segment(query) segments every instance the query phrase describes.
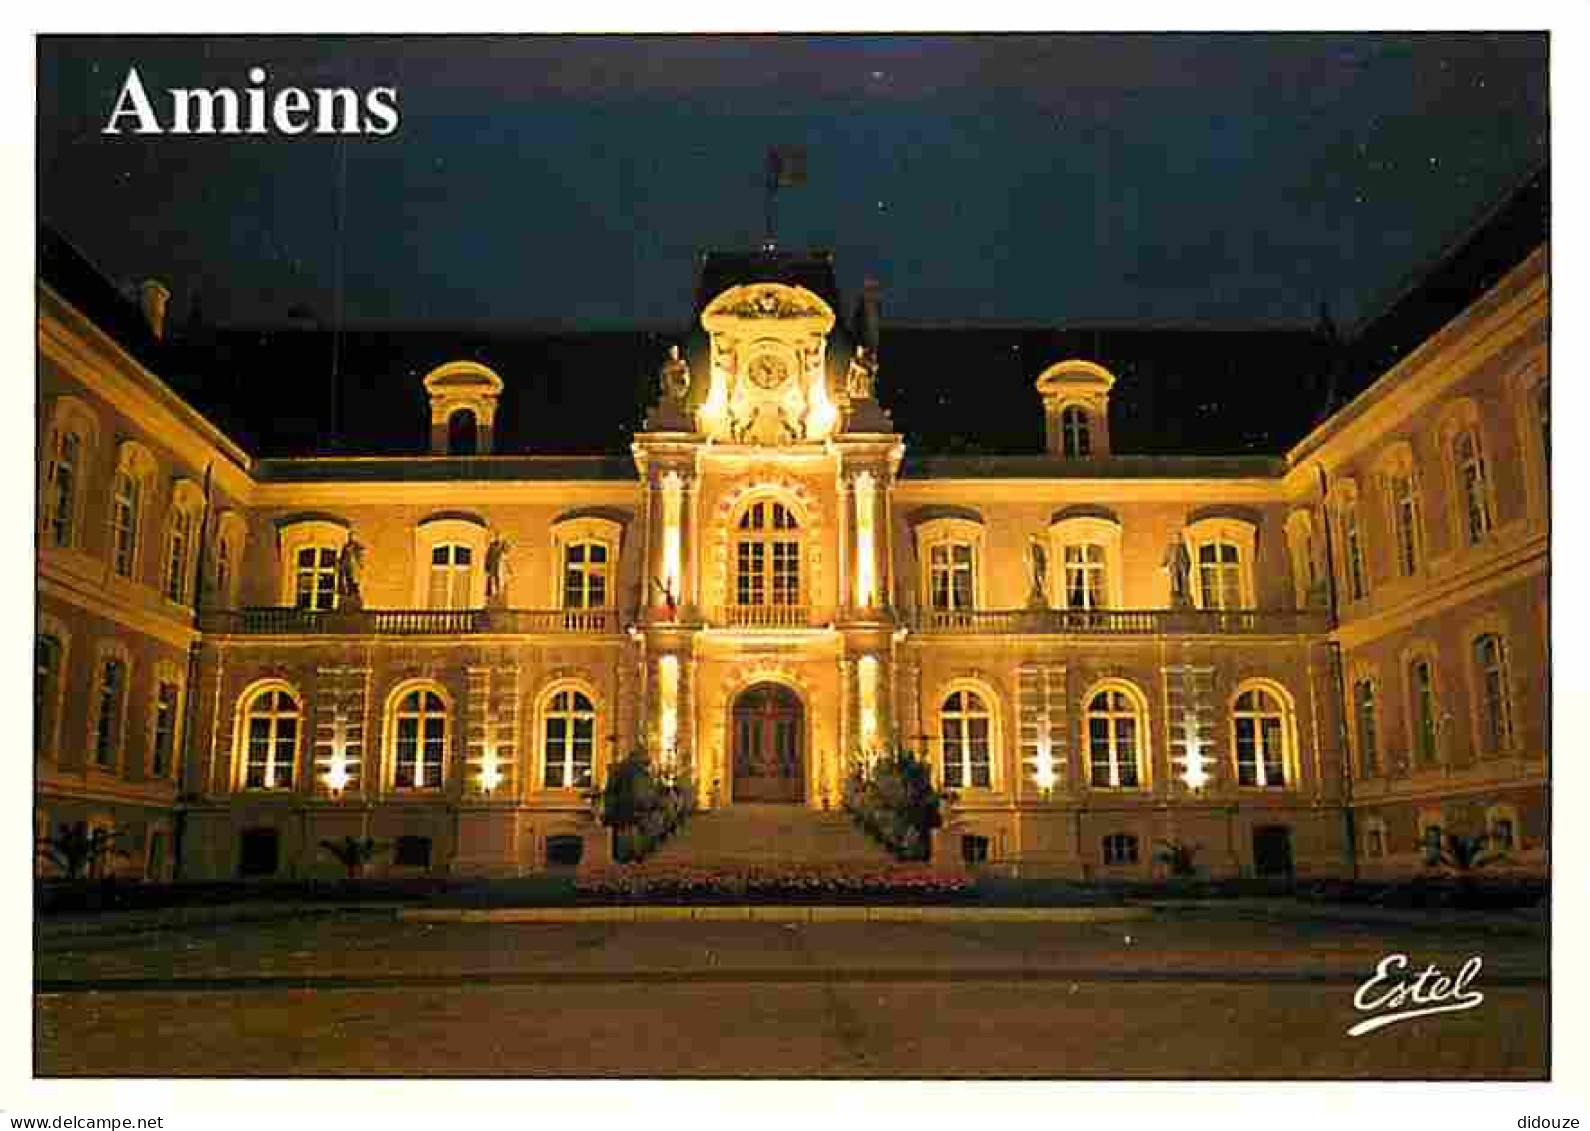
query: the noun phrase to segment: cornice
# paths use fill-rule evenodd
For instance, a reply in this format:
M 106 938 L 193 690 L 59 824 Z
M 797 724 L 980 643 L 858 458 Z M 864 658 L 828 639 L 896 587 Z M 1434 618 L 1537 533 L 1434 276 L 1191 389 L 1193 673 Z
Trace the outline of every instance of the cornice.
M 104 588 L 84 588 L 82 579 L 47 567 L 41 558 L 37 581 L 39 595 L 51 597 L 80 609 L 181 649 L 186 649 L 200 635 L 187 619 L 179 620 L 167 614 L 108 598 Z
M 596 482 L 573 480 L 526 481 L 520 480 L 444 480 L 419 482 L 398 479 L 385 481 L 258 483 L 250 503 L 257 509 L 276 507 L 374 505 L 391 504 L 458 507 L 506 503 L 560 505 L 616 504 L 639 505 L 643 499 L 642 482 Z
M 892 489 L 896 502 L 1031 502 L 1058 505 L 1074 503 L 1185 502 L 1280 504 L 1286 500 L 1279 479 L 1138 479 L 1078 478 L 1034 479 L 967 479 L 906 479 L 897 481 Z

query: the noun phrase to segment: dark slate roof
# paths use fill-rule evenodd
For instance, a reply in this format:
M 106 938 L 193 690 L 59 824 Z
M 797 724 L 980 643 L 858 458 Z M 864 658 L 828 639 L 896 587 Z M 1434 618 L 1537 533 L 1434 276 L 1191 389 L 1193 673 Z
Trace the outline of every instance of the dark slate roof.
M 832 252 L 824 250 L 792 251 L 708 251 L 700 256 L 693 314 L 697 317 L 711 300 L 728 288 L 750 282 L 774 282 L 803 287 L 820 296 L 843 321 L 848 313 L 842 308 Z

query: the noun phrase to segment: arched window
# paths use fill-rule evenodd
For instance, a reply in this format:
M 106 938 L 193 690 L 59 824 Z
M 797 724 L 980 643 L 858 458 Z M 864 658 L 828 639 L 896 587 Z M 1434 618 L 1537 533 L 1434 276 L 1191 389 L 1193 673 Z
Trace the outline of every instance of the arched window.
M 941 743 L 943 754 L 943 783 L 949 789 L 992 788 L 992 713 L 982 694 L 969 690 L 956 690 L 945 699 L 940 714 Z
M 596 541 L 580 541 L 565 545 L 564 552 L 563 606 L 568 609 L 590 609 L 606 607 L 610 590 L 610 565 L 608 544 Z
M 1091 437 L 1088 416 L 1085 410 L 1080 407 L 1073 405 L 1062 410 L 1061 417 L 1062 445 L 1063 455 L 1068 458 L 1083 458 L 1091 455 Z
M 111 552 L 114 571 L 117 575 L 129 578 L 133 576 L 143 500 L 143 483 L 129 468 L 121 467 L 115 474 L 112 486 L 111 515 Z
M 1479 544 L 1489 535 L 1492 525 L 1488 471 L 1477 429 L 1472 425 L 1459 429 L 1451 439 L 1451 456 L 1463 517 L 1463 528 L 1467 543 L 1471 545 Z
M 51 625 L 36 634 L 34 695 L 35 709 L 35 748 L 38 755 L 46 757 L 54 756 L 57 746 L 56 731 L 62 694 L 65 653 L 65 637 L 63 632 Z
M 1061 608 L 1088 611 L 1119 606 L 1121 602 L 1122 561 L 1121 556 L 1122 529 L 1118 519 L 1101 508 L 1072 507 L 1055 513 L 1051 518 L 1048 543 L 1050 562 L 1056 563 L 1056 604 Z
M 1202 608 L 1224 610 L 1236 609 L 1242 607 L 1241 564 L 1240 549 L 1235 543 L 1221 540 L 1203 542 L 1199 546 L 1196 560 Z
M 157 669 L 151 716 L 150 757 L 148 771 L 151 777 L 161 779 L 171 775 L 175 764 L 180 723 L 180 711 L 182 684 L 175 665 L 163 661 Z
M 246 702 L 242 715 L 242 733 L 244 763 L 241 781 L 244 789 L 259 790 L 289 790 L 293 787 L 302 717 L 300 703 L 295 693 L 282 686 L 268 686 L 253 693 Z
M 969 612 L 986 605 L 983 579 L 985 527 L 974 511 L 961 514 L 929 518 L 916 524 L 914 531 L 919 569 L 919 598 L 923 608 L 942 614 Z M 955 617 L 940 617 L 953 623 Z
M 190 602 L 193 573 L 194 551 L 204 505 L 204 497 L 199 487 L 190 480 L 182 479 L 174 487 L 168 518 L 162 580 L 162 590 L 168 599 L 179 604 Z
M 478 424 L 475 413 L 469 409 L 458 409 L 450 414 L 447 421 L 448 433 L 448 455 L 479 455 Z
M 1103 861 L 1106 866 L 1115 866 L 1134 865 L 1139 863 L 1139 837 L 1128 833 L 1116 833 L 1105 836 L 1102 841 L 1102 853 Z
M 1140 696 L 1124 685 L 1111 685 L 1096 691 L 1087 702 L 1084 714 L 1090 765 L 1090 785 L 1097 789 L 1132 789 L 1141 786 L 1146 724 L 1145 711 Z
M 1486 632 L 1474 638 L 1472 644 L 1474 682 L 1477 690 L 1480 748 L 1488 754 L 1511 749 L 1513 735 L 1510 684 L 1506 648 L 1501 636 L 1494 632 Z
M 1293 762 L 1293 740 L 1289 707 L 1276 690 L 1256 685 L 1238 693 L 1233 703 L 1232 720 L 1239 786 L 1261 788 L 1285 788 L 1292 784 L 1288 768 Z
M 746 507 L 738 520 L 735 541 L 735 604 L 742 607 L 779 606 L 797 606 L 801 604 L 801 544 L 796 517 L 783 503 L 772 500 L 758 500 Z
M 391 709 L 388 732 L 391 736 L 392 787 L 397 790 L 438 790 L 443 783 L 448 737 L 448 711 L 442 696 L 431 687 L 420 687 L 400 693 Z
M 1422 556 L 1420 529 L 1420 505 L 1416 482 L 1411 469 L 1403 469 L 1391 475 L 1387 481 L 1397 554 L 1399 572 L 1402 577 L 1413 577 L 1418 571 Z
M 431 547 L 430 566 L 427 591 L 427 607 L 431 609 L 460 609 L 472 606 L 473 553 L 470 546 L 453 543 L 443 543 Z
M 543 780 L 546 788 L 552 789 L 589 787 L 593 780 L 596 720 L 595 708 L 589 696 L 577 687 L 559 687 L 545 698 L 541 714 Z

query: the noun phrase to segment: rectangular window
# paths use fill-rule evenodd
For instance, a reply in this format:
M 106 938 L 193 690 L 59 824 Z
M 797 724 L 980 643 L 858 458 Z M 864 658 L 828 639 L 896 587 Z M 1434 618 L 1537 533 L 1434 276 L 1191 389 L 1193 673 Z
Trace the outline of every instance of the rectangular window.
M 1104 608 L 1105 562 L 1104 546 L 1094 544 L 1066 545 L 1064 552 L 1064 580 L 1065 602 L 1067 608 L 1089 610 Z
M 1371 826 L 1366 830 L 1365 839 L 1365 855 L 1371 858 L 1381 858 L 1386 854 L 1384 830 L 1378 826 Z
M 800 547 L 797 541 L 777 541 L 772 544 L 773 554 L 773 605 L 797 605 L 800 601 L 799 569 L 800 565 Z
M 761 542 L 743 541 L 737 544 L 736 603 L 743 606 L 760 606 L 766 603 L 765 544 Z
M 172 514 L 165 584 L 165 591 L 168 598 L 176 603 L 183 603 L 187 595 L 188 562 L 193 519 L 190 513 L 178 510 Z
M 273 716 L 249 718 L 245 787 L 252 789 L 292 789 L 297 737 L 297 718 L 289 715 L 280 714 Z
M 1112 866 L 1133 865 L 1139 862 L 1139 849 L 1138 838 L 1129 834 L 1113 834 L 1104 838 L 1103 845 L 1103 857 L 1105 865 Z
M 336 607 L 336 577 L 338 552 L 333 547 L 303 547 L 297 551 L 295 595 L 295 604 L 297 608 L 313 611 L 329 611 Z
M 1367 596 L 1368 578 L 1363 545 L 1356 506 L 1350 506 L 1343 510 L 1341 518 L 1347 577 L 1347 586 L 1350 600 L 1362 600 Z
M 1474 641 L 1474 661 L 1480 678 L 1483 736 L 1489 752 L 1498 752 L 1510 748 L 1512 739 L 1510 702 L 1505 656 L 1501 639 L 1493 634 L 1485 634 Z
M 1396 531 L 1399 570 L 1402 576 L 1411 577 L 1417 572 L 1419 564 L 1418 525 L 1418 503 L 1412 475 L 1397 475 L 1391 481 L 1392 506 Z
M 428 607 L 432 609 L 460 609 L 469 607 L 472 569 L 472 555 L 469 546 L 453 544 L 433 546 L 427 597 Z
M 567 547 L 565 551 L 564 576 L 564 607 L 570 609 L 587 609 L 606 607 L 608 552 L 606 545 L 598 543 L 579 543 Z
M 1476 436 L 1471 432 L 1464 432 L 1454 440 L 1454 455 L 1465 514 L 1465 530 L 1469 544 L 1478 544 L 1490 533 L 1492 523 L 1488 498 L 1487 470 Z
M 967 543 L 937 543 L 930 548 L 930 595 L 932 606 L 937 611 L 963 611 L 971 609 L 973 604 L 973 547 Z
M 1202 543 L 1198 549 L 1199 579 L 1204 608 L 1226 610 L 1239 608 L 1241 604 L 1239 549 L 1235 544 L 1224 542 Z
M 1415 660 L 1410 667 L 1410 681 L 1413 699 L 1415 752 L 1420 765 L 1433 765 L 1438 759 L 1437 732 L 1437 708 L 1432 665 L 1427 660 Z
M 94 763 L 100 768 L 109 769 L 114 767 L 121 730 L 121 722 L 125 693 L 125 665 L 118 659 L 105 659 L 101 672 L 94 747 Z
M 72 544 L 75 503 L 75 489 L 81 454 L 81 441 L 78 434 L 68 431 L 59 434 L 48 496 L 48 532 L 51 542 L 58 547 L 66 547 Z
M 129 578 L 133 576 L 140 502 L 140 483 L 131 474 L 122 471 L 117 473 L 113 488 L 112 517 L 112 555 L 115 572 L 120 576 Z
M 152 777 L 161 778 L 168 776 L 172 765 L 179 705 L 179 690 L 176 684 L 163 681 L 158 685 L 156 703 L 151 769 Z
M 35 743 L 37 752 L 44 753 L 53 748 L 56 706 L 59 701 L 62 647 L 59 639 L 53 635 L 41 634 L 36 638 L 35 661 Z
M 1360 776 L 1368 778 L 1378 774 L 1378 739 L 1377 710 L 1374 685 L 1371 680 L 1363 679 L 1354 683 L 1354 710 L 1359 749 Z

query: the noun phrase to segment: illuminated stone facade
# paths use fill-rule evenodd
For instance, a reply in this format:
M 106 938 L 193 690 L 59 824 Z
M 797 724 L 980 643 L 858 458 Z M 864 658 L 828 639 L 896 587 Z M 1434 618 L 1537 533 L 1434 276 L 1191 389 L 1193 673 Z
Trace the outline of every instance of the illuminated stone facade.
M 121 870 L 159 878 L 335 874 L 321 841 L 366 834 L 395 847 L 380 872 L 517 874 L 545 867 L 579 837 L 585 863 L 608 858 L 586 796 L 613 759 L 636 747 L 693 778 L 704 807 L 774 801 L 833 808 L 850 767 L 894 743 L 925 752 L 956 798 L 935 855 L 1073 876 L 1150 877 L 1156 842 L 1196 845 L 1199 869 L 1217 875 L 1413 872 L 1428 826 L 1510 837 L 1516 866 L 1544 868 L 1546 751 L 1546 281 L 1543 250 L 1282 458 L 1133 457 L 1112 453 L 1107 417 L 1114 376 L 1088 360 L 1059 358 L 1034 379 L 1033 411 L 1045 413 L 1047 452 L 1026 457 L 929 457 L 912 462 L 875 394 L 878 354 L 841 327 L 832 303 L 796 283 L 748 277 L 705 298 L 694 339 L 662 361 L 661 393 L 629 461 L 494 454 L 493 415 L 505 378 L 471 362 L 429 373 L 431 456 L 256 460 L 233 444 L 48 284 L 40 283 L 38 805 L 40 827 L 85 819 L 130 833 Z

